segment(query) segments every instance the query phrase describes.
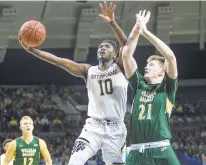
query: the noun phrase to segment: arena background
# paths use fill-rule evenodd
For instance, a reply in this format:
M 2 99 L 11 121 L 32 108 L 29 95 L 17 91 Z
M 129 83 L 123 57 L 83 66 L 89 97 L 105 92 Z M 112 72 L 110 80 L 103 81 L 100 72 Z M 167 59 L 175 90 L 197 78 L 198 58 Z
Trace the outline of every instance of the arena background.
M 22 49 L 19 44 L 16 36 L 19 29 L 25 21 L 33 19 L 40 21 L 44 24 L 47 30 L 47 38 L 41 48 L 58 56 L 72 59 L 78 62 L 88 63 L 93 65 L 97 65 L 96 53 L 98 44 L 104 39 L 116 39 L 108 25 L 98 18 L 98 4 L 101 1 L 79 1 L 57 2 L 51 1 L 29 2 L 6 2 L 0 1 L 0 8 L 0 117 L 0 145 L 6 137 L 14 138 L 19 136 L 20 131 L 18 127 L 19 119 L 24 115 L 30 115 L 34 119 L 36 128 L 35 134 L 45 139 L 49 147 L 52 157 L 54 165 L 66 165 L 69 159 L 74 141 L 79 134 L 86 118 L 87 106 L 88 100 L 84 81 L 78 78 L 73 77 L 63 70 L 38 59 L 29 54 Z M 177 57 L 179 76 L 179 87 L 176 99 L 176 104 L 171 117 L 171 125 L 173 137 L 172 144 L 180 160 L 182 165 L 195 165 L 206 164 L 206 79 L 206 58 L 205 43 L 206 39 L 205 35 L 206 29 L 206 2 L 202 1 L 179 2 L 175 1 L 173 2 L 167 1 L 155 2 L 115 1 L 117 6 L 116 11 L 116 20 L 128 36 L 135 22 L 135 14 L 141 9 L 151 10 L 152 16 L 148 28 L 171 47 Z M 142 72 L 148 56 L 156 53 L 154 47 L 142 37 L 141 37 L 134 56 L 138 64 Z M 100 152 L 89 161 L 87 165 L 99 165 L 103 164 Z M 131 103 L 131 93 L 129 89 L 128 94 L 128 112 L 125 119 L 128 128 L 129 126 L 129 111 Z M 44 164 L 43 159 L 39 164 Z M 0 153 L 4 152 L 1 147 Z M 129 138 L 127 142 L 129 146 Z

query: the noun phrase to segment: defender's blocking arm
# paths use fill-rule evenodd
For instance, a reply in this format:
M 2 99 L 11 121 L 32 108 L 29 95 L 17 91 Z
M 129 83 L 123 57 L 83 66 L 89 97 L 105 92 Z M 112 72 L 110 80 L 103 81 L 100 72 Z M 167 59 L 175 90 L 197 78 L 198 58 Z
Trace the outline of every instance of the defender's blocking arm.
M 9 146 L 8 150 L 7 151 L 5 156 L 4 165 L 9 165 L 9 164 L 12 160 L 16 151 L 16 140 L 13 140 Z
M 41 153 L 42 154 L 45 161 L 46 161 L 46 165 L 52 165 L 52 160 L 49 152 L 46 144 L 44 140 L 40 139 L 39 138 L 39 142 Z
M 29 48 L 24 45 L 19 38 L 20 43 L 25 50 L 29 53 L 47 62 L 60 67 L 62 68 L 71 74 L 77 77 L 85 78 L 87 71 L 90 66 L 89 64 L 83 64 L 77 63 L 71 60 L 65 58 L 61 58 L 54 55 L 50 53 L 33 48 Z
M 168 76 L 173 79 L 176 79 L 178 74 L 177 67 L 176 57 L 175 56 L 173 52 L 166 44 L 153 34 L 150 31 L 146 30 L 143 32 L 143 36 L 149 40 L 164 57 L 165 57 L 166 61 L 165 66 L 165 70 Z
M 128 78 L 129 78 L 133 75 L 137 68 L 137 65 L 135 59 L 134 60 L 133 55 L 136 49 L 137 44 L 140 34 L 140 28 L 138 23 L 136 23 L 131 32 L 128 38 L 127 42 L 123 48 L 122 51 L 123 66 L 124 66 L 125 73 L 127 77 Z
M 160 53 L 164 56 L 166 60 L 165 65 L 165 70 L 168 76 L 173 79 L 176 79 L 178 74 L 177 69 L 176 57 L 175 56 L 172 50 L 162 41 L 148 30 L 147 29 L 146 24 L 149 20 L 150 16 L 150 12 L 148 10 L 149 15 L 143 18 L 141 14 L 137 14 L 136 17 L 137 21 L 139 24 L 142 32 L 141 34 L 153 44 Z M 145 10 L 144 9 L 143 14 L 147 11 Z

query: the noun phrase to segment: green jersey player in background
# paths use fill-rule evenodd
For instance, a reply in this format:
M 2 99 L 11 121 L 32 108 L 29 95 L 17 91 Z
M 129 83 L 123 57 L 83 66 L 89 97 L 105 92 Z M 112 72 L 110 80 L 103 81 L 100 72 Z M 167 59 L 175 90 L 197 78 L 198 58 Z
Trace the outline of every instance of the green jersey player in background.
M 131 33 L 130 34 L 126 44 L 123 48 L 122 53 L 123 63 L 125 72 L 134 93 L 134 97 L 132 111 L 130 126 L 130 134 L 131 146 L 128 148 L 129 154 L 125 165 L 180 165 L 175 153 L 170 145 L 170 141 L 171 137 L 169 121 L 171 113 L 175 100 L 175 96 L 177 88 L 177 65 L 175 56 L 172 50 L 163 42 L 149 31 L 147 30 L 146 25 L 150 17 L 150 12 L 142 11 L 136 14 L 136 23 Z M 143 77 L 138 70 L 136 62 L 133 57 L 134 52 L 136 48 L 138 39 L 140 34 L 150 41 L 163 56 L 152 55 L 148 58 Z
M 33 136 L 33 128 L 34 130 L 33 120 L 28 116 L 23 116 L 20 122 L 20 128 L 22 132 L 22 136 L 12 141 L 6 153 L 5 159 L 4 161 L 4 165 L 9 165 L 9 163 L 13 158 L 14 160 L 14 161 L 13 165 L 39 165 L 40 155 L 41 154 L 42 154 L 45 161 L 46 161 L 46 165 L 52 165 L 52 162 L 51 157 L 46 144 L 45 141 L 37 137 Z

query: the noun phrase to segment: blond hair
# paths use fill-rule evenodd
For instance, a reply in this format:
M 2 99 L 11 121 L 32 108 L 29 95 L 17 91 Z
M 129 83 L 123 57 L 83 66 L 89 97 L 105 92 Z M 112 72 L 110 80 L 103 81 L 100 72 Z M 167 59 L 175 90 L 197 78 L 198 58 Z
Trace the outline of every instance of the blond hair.
M 158 55 L 154 55 L 150 56 L 147 60 L 147 64 L 148 63 L 154 60 L 158 61 L 162 66 L 163 67 L 164 67 L 165 61 L 165 57 Z
M 147 63 L 152 62 L 150 61 L 156 60 L 162 63 L 163 65 L 165 62 L 165 58 L 163 56 L 157 55 L 153 55 L 151 56 L 147 59 Z
M 23 120 L 28 120 L 32 121 L 33 124 L 33 119 L 29 116 L 23 116 L 20 121 L 20 125 L 21 125 Z

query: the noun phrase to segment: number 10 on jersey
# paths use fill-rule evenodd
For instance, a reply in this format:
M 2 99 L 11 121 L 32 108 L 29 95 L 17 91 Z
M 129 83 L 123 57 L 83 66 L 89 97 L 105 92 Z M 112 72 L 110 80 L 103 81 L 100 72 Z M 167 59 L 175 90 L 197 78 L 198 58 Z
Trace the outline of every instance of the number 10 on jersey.
M 112 80 L 111 79 L 107 79 L 105 80 L 99 80 L 100 90 L 100 95 L 102 96 L 106 94 L 112 94 L 113 92 L 113 87 Z

